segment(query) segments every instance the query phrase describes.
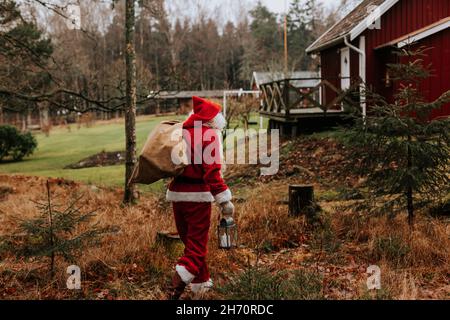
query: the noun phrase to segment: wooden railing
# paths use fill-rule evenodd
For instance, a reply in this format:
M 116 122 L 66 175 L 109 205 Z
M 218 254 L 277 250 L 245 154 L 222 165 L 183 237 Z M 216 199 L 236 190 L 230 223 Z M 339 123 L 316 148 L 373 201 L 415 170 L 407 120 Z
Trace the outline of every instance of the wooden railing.
M 264 115 L 276 115 L 287 119 L 294 118 L 310 113 L 322 113 L 342 111 L 345 105 L 350 105 L 355 106 L 359 103 L 353 94 L 354 92 L 359 90 L 361 83 L 360 79 L 342 78 L 329 79 L 315 78 L 290 78 L 271 82 L 263 84 L 260 87 L 262 94 L 263 103 L 260 112 Z M 340 84 L 342 79 L 350 79 L 350 87 L 346 90 L 337 89 L 336 83 Z M 314 83 L 314 86 L 301 85 L 305 83 Z

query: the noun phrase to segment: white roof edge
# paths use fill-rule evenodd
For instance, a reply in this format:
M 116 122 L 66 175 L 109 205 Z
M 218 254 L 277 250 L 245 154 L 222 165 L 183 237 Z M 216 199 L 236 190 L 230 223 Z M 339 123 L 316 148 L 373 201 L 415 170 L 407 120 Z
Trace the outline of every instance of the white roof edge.
M 349 32 L 341 35 L 337 38 L 328 42 L 330 43 L 337 40 L 343 39 L 350 34 L 350 41 L 352 41 L 358 37 L 362 33 L 375 21 L 381 17 L 385 13 L 395 5 L 399 0 L 387 0 L 379 6 L 379 10 L 376 10 L 373 12 Z M 306 49 L 306 53 L 311 53 L 313 50 L 312 49 L 316 44 L 318 42 L 332 29 L 340 22 L 345 18 L 345 17 L 337 22 L 325 32 L 315 41 Z M 319 51 L 323 47 L 327 47 L 328 43 L 318 48 L 314 51 Z
M 362 33 L 378 19 L 379 19 L 396 4 L 400 1 L 398 0 L 387 0 L 381 4 L 377 10 L 375 10 L 355 27 L 350 31 L 350 41 L 353 41 L 355 39 Z
M 401 41 L 397 44 L 398 48 L 401 48 L 405 46 L 415 42 L 423 39 L 434 34 L 444 30 L 448 28 L 450 28 L 450 21 L 446 21 L 446 22 L 437 25 L 429 29 L 423 31 L 417 34 L 406 39 Z

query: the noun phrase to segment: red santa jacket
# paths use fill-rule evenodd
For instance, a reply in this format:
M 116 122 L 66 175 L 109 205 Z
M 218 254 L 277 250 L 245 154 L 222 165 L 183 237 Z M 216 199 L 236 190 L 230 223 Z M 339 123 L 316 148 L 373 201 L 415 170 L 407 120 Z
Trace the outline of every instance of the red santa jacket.
M 183 134 L 185 139 L 190 145 L 190 155 L 191 163 L 185 169 L 182 174 L 172 180 L 169 186 L 166 196 L 167 200 L 173 202 L 212 202 L 223 203 L 232 199 L 231 193 L 224 181 L 221 174 L 220 153 L 214 151 L 220 150 L 221 146 L 219 138 L 214 130 L 207 126 L 203 125 L 199 128 L 195 129 L 193 125 L 185 123 L 184 132 Z M 214 157 L 214 161 L 206 161 L 203 157 L 204 153 L 210 154 Z M 201 133 L 202 138 L 195 137 L 194 133 Z

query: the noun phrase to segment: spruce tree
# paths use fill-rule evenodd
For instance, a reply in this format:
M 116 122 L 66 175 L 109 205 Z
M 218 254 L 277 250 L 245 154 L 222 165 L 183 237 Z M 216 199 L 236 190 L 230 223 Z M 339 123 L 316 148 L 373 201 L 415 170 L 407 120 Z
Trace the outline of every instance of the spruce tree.
M 24 17 L 21 15 L 18 1 L 4 0 L 0 4 L 0 110 L 0 114 L 4 109 L 13 112 L 22 113 L 23 120 L 37 106 L 34 101 L 29 101 L 16 97 L 16 94 L 33 96 L 39 94 L 49 91 L 52 85 L 52 76 L 50 75 L 51 63 L 51 58 L 54 49 L 50 39 L 38 27 L 35 23 L 26 21 Z M 27 129 L 25 124 L 22 129 Z
M 55 259 L 59 256 L 69 263 L 75 263 L 76 257 L 80 255 L 82 250 L 88 246 L 97 244 L 101 236 L 114 230 L 110 227 L 101 228 L 95 225 L 90 227 L 85 227 L 83 232 L 77 232 L 77 229 L 81 226 L 88 223 L 95 215 L 93 211 L 85 213 L 77 206 L 82 197 L 75 198 L 65 209 L 61 210 L 59 205 L 52 203 L 52 198 L 50 190 L 50 183 L 48 180 L 46 185 L 47 191 L 45 202 L 35 202 L 41 213 L 38 217 L 21 221 L 18 232 L 13 235 L 2 237 L 1 246 L 2 251 L 14 253 L 17 257 L 42 259 L 47 257 L 49 264 L 49 270 L 52 277 L 54 275 L 55 267 Z
M 294 70 L 308 70 L 312 62 L 311 57 L 305 53 L 306 48 L 314 41 L 314 23 L 315 25 L 314 16 L 314 9 L 316 6 L 316 0 L 293 0 L 290 5 L 288 16 L 288 34 L 289 54 L 291 63 Z
M 419 208 L 423 208 L 449 194 L 450 138 L 450 118 L 431 120 L 431 112 L 450 102 L 450 91 L 444 93 L 437 100 L 430 102 L 424 99 L 421 89 L 422 81 L 432 76 L 431 66 L 425 65 L 424 58 L 428 49 L 422 47 L 416 50 L 412 45 L 396 52 L 399 63 L 388 65 L 389 74 L 395 89 L 394 102 L 390 103 L 379 96 L 370 93 L 372 100 L 369 104 L 369 113 L 364 120 L 358 111 L 354 126 L 348 132 L 348 142 L 355 150 L 354 158 L 358 164 L 353 169 L 367 177 L 366 186 L 374 198 L 381 199 L 377 208 L 392 214 L 407 209 L 408 221 L 412 227 L 415 213 Z

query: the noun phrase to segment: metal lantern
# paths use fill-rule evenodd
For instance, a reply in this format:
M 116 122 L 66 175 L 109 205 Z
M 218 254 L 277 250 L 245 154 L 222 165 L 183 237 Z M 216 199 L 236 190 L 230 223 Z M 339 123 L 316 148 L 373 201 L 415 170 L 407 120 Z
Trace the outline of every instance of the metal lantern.
M 217 230 L 218 236 L 219 248 L 224 249 L 231 249 L 237 247 L 237 226 L 233 218 L 231 217 L 225 217 L 220 220 L 218 227 L 218 232 Z

